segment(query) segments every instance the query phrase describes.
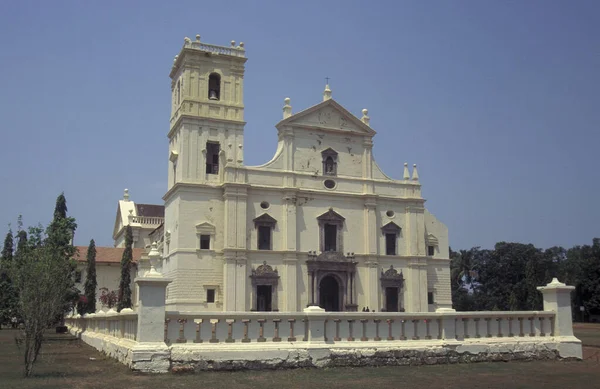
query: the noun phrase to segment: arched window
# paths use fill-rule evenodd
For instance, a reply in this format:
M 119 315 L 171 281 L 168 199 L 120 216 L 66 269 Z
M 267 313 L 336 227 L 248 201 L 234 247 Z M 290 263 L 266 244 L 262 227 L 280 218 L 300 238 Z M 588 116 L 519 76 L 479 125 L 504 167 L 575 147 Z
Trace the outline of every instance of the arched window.
M 209 77 L 208 99 L 213 100 L 220 100 L 220 86 L 221 80 L 220 75 L 216 73 L 212 73 Z

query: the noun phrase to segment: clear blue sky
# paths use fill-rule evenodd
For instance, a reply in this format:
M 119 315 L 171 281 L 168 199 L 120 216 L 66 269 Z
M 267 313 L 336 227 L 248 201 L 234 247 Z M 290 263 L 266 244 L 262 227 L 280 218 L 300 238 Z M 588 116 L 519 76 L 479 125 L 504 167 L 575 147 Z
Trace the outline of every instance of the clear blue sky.
M 366 107 L 376 132 L 374 154 L 378 163 L 389 176 L 401 178 L 403 162 L 418 163 L 427 208 L 449 227 L 451 246 L 456 249 L 474 246 L 491 247 L 498 240 L 528 242 L 541 246 L 588 244 L 600 234 L 599 178 L 600 118 L 600 1 L 398 1 L 274 1 L 104 2 L 60 1 L 5 1 L 0 4 L 0 121 L 3 142 L 0 157 L 0 234 L 22 213 L 26 226 L 50 221 L 56 196 L 64 190 L 70 212 L 77 220 L 76 244 L 85 245 L 94 237 L 98 245 L 110 245 L 118 198 L 127 187 L 136 202 L 160 203 L 166 188 L 170 102 L 169 69 L 185 38 L 200 34 L 205 42 L 227 46 L 230 40 L 245 41 L 248 59 L 245 80 L 246 125 L 245 130 L 246 164 L 263 164 L 274 154 L 277 136 L 274 124 L 280 120 L 284 97 L 291 97 L 294 113 L 320 102 L 325 77 L 329 75 L 334 98 L 357 116 Z

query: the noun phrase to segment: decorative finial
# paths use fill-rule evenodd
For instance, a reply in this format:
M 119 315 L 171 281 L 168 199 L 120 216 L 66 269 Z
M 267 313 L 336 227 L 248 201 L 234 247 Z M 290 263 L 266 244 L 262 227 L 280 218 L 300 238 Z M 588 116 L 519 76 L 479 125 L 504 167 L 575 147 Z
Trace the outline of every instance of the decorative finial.
M 235 41 L 233 40 L 229 43 L 231 43 L 231 47 L 235 47 Z
M 323 93 L 323 102 L 332 98 L 332 92 L 329 86 L 328 80 L 330 79 L 327 76 L 326 79 L 326 85 L 325 89 Z
M 196 36 L 196 41 L 199 42 L 200 42 L 200 39 L 201 37 L 198 33 Z
M 186 45 L 190 43 L 191 43 L 191 39 L 189 37 L 185 37 L 184 40 L 184 44 L 186 44 Z
M 413 164 L 413 167 L 412 180 L 417 181 L 419 180 L 419 177 L 417 169 L 417 165 L 415 164 Z
M 240 48 L 244 48 L 244 42 L 240 42 L 239 45 Z
M 404 163 L 403 179 L 405 180 L 409 180 L 410 178 L 409 170 L 408 165 L 408 163 Z
M 368 126 L 369 126 L 370 121 L 370 117 L 368 115 L 368 111 L 367 109 L 363 109 L 362 111 L 363 117 L 362 115 L 361 121 Z
M 123 200 L 125 201 L 129 201 L 129 193 L 128 189 L 124 189 Z
M 148 257 L 150 261 L 150 266 L 151 264 L 150 270 L 143 275 L 146 277 L 162 277 L 162 276 L 156 269 L 161 258 L 160 252 L 158 250 L 158 246 L 156 241 L 151 244 L 151 249 L 149 253 L 148 252 Z
M 292 108 L 290 104 L 291 99 L 288 97 L 287 96 L 284 100 L 285 106 L 284 104 L 283 111 L 283 119 L 285 119 L 291 116 L 292 116 Z

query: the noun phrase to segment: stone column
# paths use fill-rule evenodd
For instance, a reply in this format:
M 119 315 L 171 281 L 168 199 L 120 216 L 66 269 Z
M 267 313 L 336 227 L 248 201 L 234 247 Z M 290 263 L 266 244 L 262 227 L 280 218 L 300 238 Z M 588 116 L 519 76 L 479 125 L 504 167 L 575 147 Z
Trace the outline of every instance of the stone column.
M 545 286 L 541 286 L 536 288 L 543 293 L 544 307 L 544 311 L 551 311 L 555 313 L 554 326 L 554 337 L 558 340 L 559 355 L 563 358 L 575 358 L 582 359 L 582 350 L 581 341 L 575 337 L 573 331 L 571 302 L 570 293 L 576 288 L 573 286 L 567 286 L 566 284 L 559 282 L 557 278 L 553 278 L 551 282 Z

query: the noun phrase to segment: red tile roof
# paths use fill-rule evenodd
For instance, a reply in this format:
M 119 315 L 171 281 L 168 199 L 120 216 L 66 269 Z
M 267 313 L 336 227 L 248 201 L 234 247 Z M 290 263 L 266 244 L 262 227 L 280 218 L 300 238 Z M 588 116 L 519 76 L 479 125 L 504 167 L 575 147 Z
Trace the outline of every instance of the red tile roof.
M 96 247 L 96 263 L 120 263 L 123 255 L 125 248 L 106 247 Z M 79 262 L 86 262 L 87 258 L 87 246 L 75 246 L 78 250 L 78 254 L 75 259 Z M 145 250 L 146 249 L 140 248 L 133 248 L 133 262 L 138 263 Z

